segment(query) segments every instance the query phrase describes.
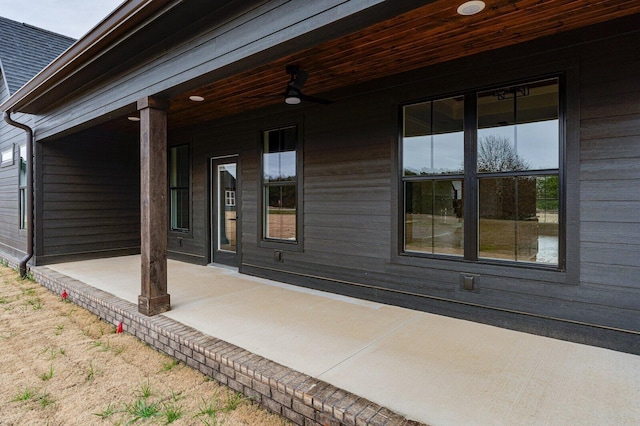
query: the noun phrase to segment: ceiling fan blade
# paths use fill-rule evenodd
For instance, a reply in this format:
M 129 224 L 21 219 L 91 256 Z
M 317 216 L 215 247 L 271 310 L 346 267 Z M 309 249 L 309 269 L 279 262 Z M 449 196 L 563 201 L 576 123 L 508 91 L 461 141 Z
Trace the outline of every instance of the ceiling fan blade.
M 291 87 L 299 91 L 301 91 L 308 78 L 308 73 L 305 71 L 301 69 L 297 69 L 293 75 L 292 73 L 292 78 L 289 84 L 289 87 Z
M 307 95 L 300 93 L 299 96 L 301 100 L 327 105 L 333 103 L 333 101 L 325 99 Z

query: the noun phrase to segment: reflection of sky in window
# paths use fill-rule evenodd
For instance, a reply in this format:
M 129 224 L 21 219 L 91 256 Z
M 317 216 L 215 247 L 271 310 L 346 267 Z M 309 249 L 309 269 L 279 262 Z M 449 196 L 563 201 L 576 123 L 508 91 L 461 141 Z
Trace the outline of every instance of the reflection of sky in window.
M 405 172 L 409 172 L 417 174 L 434 174 L 461 173 L 463 169 L 464 157 L 464 145 L 463 132 L 455 132 L 451 133 L 412 137 L 405 137 L 403 140 L 403 164 Z
M 219 171 L 220 173 L 227 172 L 235 179 L 236 179 L 236 165 L 234 164 L 225 164 L 219 166 Z
M 528 164 L 530 170 L 541 169 L 554 169 L 559 167 L 559 156 L 558 141 L 559 135 L 558 120 L 548 120 L 516 125 L 487 128 L 478 130 L 478 144 L 482 141 L 484 137 L 491 135 L 499 136 L 508 139 L 512 146 L 514 146 L 519 157 Z
M 264 156 L 264 178 L 268 181 L 285 180 L 285 178 L 293 178 L 296 174 L 296 151 L 283 151 L 285 152 L 265 153 Z

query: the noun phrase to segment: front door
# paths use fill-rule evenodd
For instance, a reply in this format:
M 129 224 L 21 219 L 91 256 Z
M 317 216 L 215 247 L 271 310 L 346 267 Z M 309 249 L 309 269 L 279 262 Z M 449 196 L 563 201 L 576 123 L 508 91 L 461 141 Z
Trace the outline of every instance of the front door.
M 211 174 L 212 178 L 211 187 L 211 230 L 212 262 L 232 266 L 238 266 L 238 208 L 240 203 L 239 194 L 237 190 L 237 156 L 211 159 Z

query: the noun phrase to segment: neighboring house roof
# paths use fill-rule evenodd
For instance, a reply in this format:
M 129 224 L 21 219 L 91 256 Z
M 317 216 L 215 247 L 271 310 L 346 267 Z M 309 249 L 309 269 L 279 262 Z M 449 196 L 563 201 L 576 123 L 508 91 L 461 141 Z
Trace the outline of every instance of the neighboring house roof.
M 0 17 L 0 60 L 10 94 L 14 93 L 74 43 L 75 39 L 26 24 Z

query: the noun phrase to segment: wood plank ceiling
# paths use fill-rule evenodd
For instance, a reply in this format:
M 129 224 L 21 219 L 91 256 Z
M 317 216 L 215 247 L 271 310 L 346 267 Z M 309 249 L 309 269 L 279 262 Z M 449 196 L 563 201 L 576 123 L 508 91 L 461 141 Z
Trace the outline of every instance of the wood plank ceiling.
M 338 89 L 407 71 L 487 51 L 634 14 L 640 13 L 640 0 L 486 0 L 487 8 L 475 16 L 459 16 L 456 11 L 459 2 L 439 0 L 414 10 L 340 38 L 329 41 L 253 69 L 190 91 L 172 99 L 169 114 L 170 127 L 180 127 L 252 110 L 283 102 L 283 97 L 269 97 L 284 92 L 288 78 L 284 70 L 287 64 L 299 64 L 310 74 L 304 89 L 304 94 L 319 96 L 326 92 L 339 93 Z M 194 93 L 205 98 L 205 102 L 195 103 L 187 98 Z

